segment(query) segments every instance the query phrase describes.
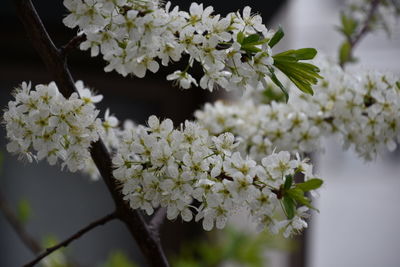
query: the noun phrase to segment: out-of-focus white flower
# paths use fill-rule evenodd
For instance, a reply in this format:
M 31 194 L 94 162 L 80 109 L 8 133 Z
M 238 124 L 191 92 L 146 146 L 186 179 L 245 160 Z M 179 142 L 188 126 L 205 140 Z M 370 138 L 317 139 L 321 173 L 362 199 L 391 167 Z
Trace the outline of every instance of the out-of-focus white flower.
M 321 59 L 316 62 L 321 68 L 321 72 L 324 77 L 314 88 L 315 92 L 314 96 L 298 95 L 293 93 L 288 103 L 278 103 L 273 101 L 268 104 L 259 103 L 263 96 L 261 91 L 252 90 L 238 102 L 233 104 L 226 104 L 218 101 L 212 105 L 207 103 L 202 110 L 196 111 L 195 115 L 199 123 L 216 135 L 229 131 L 241 140 L 239 151 L 249 151 L 251 157 L 258 160 L 274 151 L 290 151 L 294 156 L 297 152 L 304 153 L 310 153 L 317 150 L 321 150 L 320 141 L 323 136 L 335 135 L 340 139 L 345 149 L 352 147 L 359 156 L 367 160 L 373 160 L 381 150 L 387 149 L 394 150 L 400 133 L 400 92 L 398 88 L 399 80 L 393 75 L 388 73 L 368 72 L 343 72 L 337 64 Z

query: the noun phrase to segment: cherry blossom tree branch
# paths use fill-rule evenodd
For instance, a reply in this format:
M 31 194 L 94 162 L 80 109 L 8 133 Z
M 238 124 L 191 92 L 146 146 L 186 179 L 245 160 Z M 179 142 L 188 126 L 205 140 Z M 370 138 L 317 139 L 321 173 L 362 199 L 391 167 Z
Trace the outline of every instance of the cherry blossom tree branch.
M 67 247 L 70 243 L 84 235 L 86 233 L 97 227 L 105 224 L 108 222 L 117 218 L 117 216 L 115 212 L 112 213 L 107 215 L 91 223 L 74 234 L 65 240 L 58 244 L 47 249 L 36 257 L 35 259 L 28 263 L 23 266 L 28 267 L 33 266 L 35 265 L 41 261 L 41 260 L 49 255 L 54 252 L 63 247 Z
M 354 49 L 357 45 L 362 39 L 370 30 L 371 23 L 372 19 L 375 14 L 377 10 L 378 5 L 380 4 L 381 0 L 372 0 L 370 6 L 367 16 L 360 30 L 356 35 L 348 37 L 348 41 L 350 46 L 349 58 L 352 58 Z M 339 65 L 343 68 L 347 61 L 342 63 Z
M 92 145 L 91 154 L 93 159 L 113 199 L 116 206 L 116 214 L 119 219 L 124 222 L 129 231 L 136 241 L 150 266 L 164 267 L 169 265 L 159 240 L 154 234 L 145 222 L 140 212 L 132 210 L 128 204 L 123 199 L 116 180 L 114 179 L 111 158 L 103 142 L 100 140 Z M 70 96 L 76 89 L 65 58 L 59 49 L 54 44 L 47 32 L 35 8 L 30 0 L 14 0 L 15 5 L 17 10 L 17 14 L 21 21 L 32 44 L 37 51 L 57 85 L 61 93 L 66 97 Z
M 60 51 L 61 55 L 65 57 L 66 56 L 74 49 L 78 47 L 80 44 L 86 40 L 86 35 L 82 34 L 74 36 L 71 40 L 70 40 L 63 46 L 61 47 Z
M 381 0 L 372 0 L 368 14 L 363 26 L 357 35 L 351 40 L 349 40 L 352 48 L 355 47 L 362 38 L 363 37 L 367 34 L 370 29 L 370 25 L 373 17 L 376 11 L 379 4 L 380 4 Z
M 0 209 L 2 212 L 5 218 L 14 230 L 17 235 L 24 244 L 33 254 L 37 254 L 41 252 L 42 249 L 40 245 L 26 230 L 24 226 L 17 217 L 16 215 L 10 207 L 8 203 L 2 193 L 0 191 Z

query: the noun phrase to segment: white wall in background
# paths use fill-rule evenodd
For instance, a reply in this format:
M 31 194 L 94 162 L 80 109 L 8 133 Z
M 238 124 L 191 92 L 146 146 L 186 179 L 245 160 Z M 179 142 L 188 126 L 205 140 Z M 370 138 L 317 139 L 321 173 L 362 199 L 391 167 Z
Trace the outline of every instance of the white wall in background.
M 366 164 L 359 160 L 352 152 L 342 152 L 339 143 L 329 139 L 326 143 L 326 151 L 318 159 L 318 174 L 325 179 L 326 183 L 321 191 L 321 197 L 318 201 L 318 207 L 322 213 L 313 215 L 310 246 L 309 250 L 310 267 L 395 267 L 400 266 L 400 231 L 399 227 L 400 213 L 400 156 L 392 154 L 384 155 L 383 159 Z M 295 48 L 308 47 L 315 47 L 336 57 L 338 48 L 342 38 L 334 29 L 334 25 L 339 25 L 338 4 L 334 1 L 306 0 L 293 0 L 286 14 L 288 16 L 286 28 L 287 35 L 290 40 L 290 46 Z M 360 57 L 362 66 L 375 68 L 400 73 L 400 31 L 398 26 L 391 41 L 383 33 L 368 36 L 356 50 L 356 56 Z

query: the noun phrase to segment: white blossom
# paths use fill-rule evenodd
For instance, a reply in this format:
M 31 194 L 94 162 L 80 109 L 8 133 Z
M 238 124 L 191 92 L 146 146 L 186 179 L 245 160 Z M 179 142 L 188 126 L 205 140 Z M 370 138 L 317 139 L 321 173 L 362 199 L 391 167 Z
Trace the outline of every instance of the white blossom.
M 97 141 L 101 132 L 101 121 L 97 118 L 98 112 L 93 103 L 101 100 L 101 96 L 92 95 L 89 90 L 83 87 L 83 82 L 79 81 L 75 84 L 84 97 L 80 100 L 75 92 L 67 100 L 59 91 L 54 81 L 47 85 L 36 85 L 35 90 L 31 90 L 30 85 L 24 82 L 21 86 L 15 90 L 15 100 L 8 103 L 8 107 L 3 116 L 7 132 L 7 137 L 10 142 L 7 146 L 8 151 L 19 154 L 30 161 L 34 159 L 40 160 L 46 158 L 50 165 L 54 165 L 60 160 L 62 163 L 62 167 L 66 167 L 73 172 L 80 170 L 86 167 L 86 163 L 90 158 L 89 149 L 91 142 Z
M 83 0 L 65 0 L 64 4 L 70 13 L 63 21 L 66 26 L 72 28 L 78 27 L 81 34 L 86 34 L 86 40 L 79 47 L 83 50 L 91 49 L 91 56 L 96 56 L 100 53 L 108 63 L 104 71 L 110 71 L 114 70 L 124 76 L 132 74 L 138 77 L 145 77 L 147 70 L 158 72 L 160 63 L 165 67 L 171 62 L 180 61 L 183 55 L 189 55 L 188 65 L 185 71 L 178 70 L 167 76 L 167 80 L 173 80 L 182 88 L 187 89 L 194 85 L 211 91 L 217 87 L 228 89 L 244 89 L 248 86 L 256 86 L 264 82 L 269 73 L 268 67 L 272 66 L 273 61 L 270 49 L 267 43 L 258 46 L 263 52 L 249 58 L 248 52 L 242 50 L 237 41 L 237 37 L 239 32 L 246 36 L 257 34 L 264 38 L 270 38 L 271 34 L 262 22 L 261 15 L 251 14 L 251 7 L 245 7 L 243 12 L 232 12 L 225 16 L 214 14 L 213 7 L 195 3 L 191 4 L 188 12 L 181 10 L 177 7 L 171 8 L 171 3 L 166 3 L 164 7 L 160 1 L 105 1 Z M 194 60 L 201 65 L 204 75 L 199 82 L 189 74 L 189 68 L 193 66 Z
M 317 63 L 321 67 L 323 78 L 314 89 L 314 96 L 300 95 L 293 92 L 288 103 L 272 102 L 267 104 L 261 103 L 262 95 L 261 91 L 252 90 L 243 96 L 241 100 L 234 104 L 229 104 L 218 102 L 212 104 L 206 104 L 204 108 L 195 113 L 198 122 L 209 130 L 213 134 L 217 135 L 229 131 L 237 138 L 241 140 L 240 151 L 247 152 L 255 159 L 259 159 L 275 150 L 280 151 L 290 151 L 294 156 L 297 152 L 304 153 L 310 153 L 317 150 L 321 150 L 320 141 L 322 137 L 334 135 L 340 139 L 344 148 L 353 148 L 359 156 L 367 160 L 374 159 L 380 151 L 387 149 L 394 150 L 399 139 L 399 132 L 400 92 L 398 88 L 399 80 L 393 75 L 389 73 L 369 72 L 361 72 L 355 73 L 342 71 L 339 66 L 327 60 L 320 59 Z
M 242 208 L 247 208 L 262 228 L 268 227 L 271 231 L 279 221 L 272 219 L 273 213 L 281 209 L 277 193 L 288 175 L 297 172 L 303 172 L 312 177 L 311 168 L 305 161 L 291 158 L 289 152 L 281 152 L 266 156 L 262 160 L 262 164 L 248 157 L 243 157 L 238 150 L 238 142 L 231 133 L 224 133 L 218 136 L 212 136 L 197 123 L 187 121 L 174 131 L 172 121 L 168 119 L 161 121 L 156 116 L 150 116 L 146 126 L 136 126 L 123 130 L 117 151 L 113 159 L 113 163 L 115 167 L 114 175 L 122 184 L 122 192 L 130 203 L 131 207 L 135 209 L 140 208 L 150 214 L 160 206 L 167 208 L 167 218 L 173 220 L 180 216 L 184 221 L 201 220 L 204 230 L 211 230 L 214 226 L 219 229 L 223 228 L 232 214 Z M 300 213 L 293 218 L 284 220 L 288 232 L 297 231 L 302 227 L 307 225 L 297 223 Z M 200 202 L 200 207 L 194 207 L 192 203 L 194 199 Z M 266 216 L 270 216 L 271 220 L 265 220 Z

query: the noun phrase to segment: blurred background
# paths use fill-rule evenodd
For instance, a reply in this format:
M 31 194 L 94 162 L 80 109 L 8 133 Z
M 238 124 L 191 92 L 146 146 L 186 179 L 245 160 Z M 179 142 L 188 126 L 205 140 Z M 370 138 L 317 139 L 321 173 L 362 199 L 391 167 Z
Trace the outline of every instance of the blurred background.
M 400 216 L 400 163 L 399 152 L 384 155 L 376 162 L 364 163 L 351 152 L 342 152 L 336 140 L 325 140 L 325 152 L 315 156 L 317 173 L 326 180 L 316 204 L 322 213 L 313 214 L 307 234 L 291 241 L 265 235 L 256 235 L 248 219 L 238 216 L 227 230 L 204 234 L 199 225 L 177 222 L 164 224 L 162 235 L 164 246 L 176 266 L 217 266 L 224 259 L 232 258 L 224 266 L 254 266 L 369 267 L 380 266 L 393 267 L 400 266 L 400 232 L 397 227 Z M 102 181 L 94 182 L 82 175 L 59 171 L 59 167 L 50 167 L 45 162 L 37 164 L 25 164 L 6 152 L 5 130 L 0 126 L 0 152 L 4 157 L 0 175 L 0 190 L 14 210 L 29 218 L 25 224 L 28 231 L 38 240 L 49 243 L 51 239 L 62 240 L 90 222 L 112 211 L 113 203 Z M 193 111 L 202 107 L 202 103 L 226 96 L 222 91 L 211 94 L 203 90 L 181 90 L 173 87 L 164 78 L 176 68 L 161 69 L 157 74 L 148 74 L 145 79 L 125 78 L 114 73 L 103 73 L 104 64 L 99 58 L 91 59 L 88 53 L 74 51 L 69 58 L 71 72 L 76 80 L 80 79 L 105 96 L 99 107 L 103 112 L 109 106 L 112 113 L 122 120 L 130 118 L 141 124 L 151 114 L 171 118 L 177 123 L 192 118 Z M 268 27 L 275 28 L 281 23 L 287 35 L 276 51 L 291 48 L 314 47 L 328 55 L 335 56 L 342 38 L 333 27 L 339 23 L 339 11 L 344 1 L 331 0 L 323 1 L 313 0 L 229 1 L 229 5 L 222 1 L 203 1 L 204 4 L 214 6 L 216 12 L 224 14 L 241 9 L 247 5 L 261 14 Z M 11 98 L 10 91 L 24 80 L 34 83 L 48 83 L 51 79 L 42 63 L 26 37 L 24 30 L 16 17 L 11 1 L 3 1 L 0 11 L 0 89 L 0 107 L 4 107 Z M 66 253 L 82 266 L 99 266 L 106 262 L 111 266 L 128 266 L 125 257 L 139 265 L 145 265 L 134 242 L 121 223 L 114 221 L 105 226 L 97 228 L 69 246 Z M 385 33 L 369 35 L 355 51 L 362 66 L 400 73 L 400 29 L 396 28 L 390 40 Z M 20 266 L 33 258 L 31 252 L 25 248 L 2 215 L 0 215 L 0 266 Z M 39 13 L 50 34 L 58 46 L 65 44 L 76 32 L 63 26 L 60 19 L 66 14 L 61 1 L 34 1 Z M 187 0 L 172 1 L 185 9 L 191 4 Z M 198 258 L 208 259 L 199 263 Z

